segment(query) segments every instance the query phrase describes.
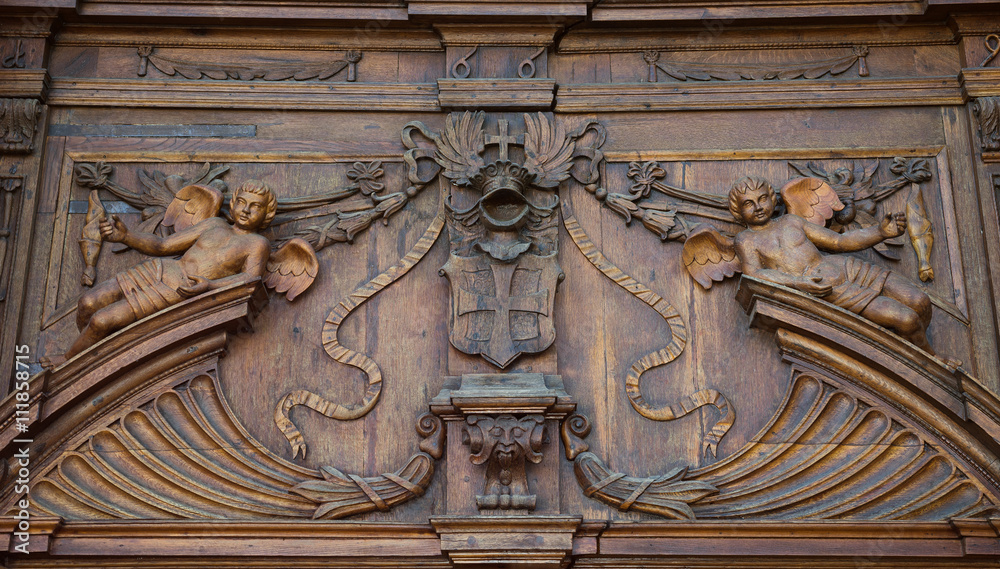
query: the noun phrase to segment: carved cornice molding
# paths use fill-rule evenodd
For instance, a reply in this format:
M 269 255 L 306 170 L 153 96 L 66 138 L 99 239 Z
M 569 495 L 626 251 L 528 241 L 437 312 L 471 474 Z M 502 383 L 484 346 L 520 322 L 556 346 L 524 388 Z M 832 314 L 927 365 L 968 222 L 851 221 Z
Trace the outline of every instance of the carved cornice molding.
M 429 16 L 445 17 L 464 16 L 513 16 L 539 18 L 582 18 L 588 15 L 588 7 L 595 0 L 492 0 L 488 1 L 472 0 L 405 0 L 409 15 L 422 17 Z
M 547 46 L 552 44 L 556 34 L 564 27 L 556 25 L 548 25 L 474 24 L 435 24 L 434 28 L 441 35 L 441 42 L 445 47 L 486 45 L 493 46 Z
M 795 566 L 799 561 L 793 556 L 808 556 L 817 562 L 802 565 L 821 567 L 856 567 L 859 562 L 872 567 L 905 567 L 917 562 L 905 558 L 935 558 L 928 566 L 989 567 L 997 551 L 997 520 L 956 520 L 952 522 L 895 522 L 891 524 L 855 521 L 778 523 L 774 522 L 747 523 L 743 521 L 727 522 L 617 522 L 600 532 L 597 541 L 600 555 L 577 559 L 574 568 L 643 569 L 694 566 L 707 569 L 723 569 L 770 566 Z M 722 546 L 726 541 L 737 545 L 731 549 Z M 644 552 L 641 558 L 634 557 L 637 550 Z
M 143 43 L 163 48 L 180 48 L 267 51 L 271 50 L 316 51 L 339 51 L 349 49 L 368 51 L 443 51 L 441 40 L 431 29 L 392 30 L 383 27 L 361 28 L 356 27 L 327 29 L 309 28 L 296 28 L 294 35 L 280 28 L 266 27 L 242 27 L 238 28 L 215 26 L 199 27 L 197 34 L 185 28 L 111 26 L 68 24 L 55 33 L 53 44 L 60 47 L 88 47 L 107 46 L 135 48 L 139 37 Z
M 320 558 L 324 567 L 356 569 L 361 558 L 380 557 L 385 567 L 412 568 L 447 568 L 451 565 L 442 557 L 439 537 L 430 525 L 369 522 L 344 523 L 312 520 L 226 520 L 88 521 L 70 521 L 33 516 L 31 520 L 32 538 L 32 557 L 50 555 L 44 562 L 55 563 L 66 550 L 79 553 L 61 558 L 68 563 L 80 554 L 106 556 L 96 566 L 130 567 L 128 560 L 145 557 L 136 567 L 174 568 L 181 564 L 190 567 L 218 568 L 220 557 L 244 556 L 270 558 L 272 567 L 276 548 L 280 549 L 282 567 L 314 566 Z M 9 536 L 14 527 L 7 516 L 0 524 L 0 539 Z M 131 545 L 124 548 L 109 544 L 121 544 L 126 539 Z M 197 553 L 192 550 L 193 540 L 199 543 Z
M 407 20 L 407 12 L 402 2 L 391 0 L 378 0 L 366 3 L 362 10 L 356 1 L 346 0 L 305 0 L 291 4 L 280 2 L 256 2 L 252 0 L 238 0 L 221 4 L 214 2 L 192 2 L 181 4 L 160 0 L 145 1 L 141 0 L 93 0 L 81 3 L 77 10 L 80 15 L 87 17 L 124 16 L 146 18 L 223 18 L 235 20 L 277 20 L 322 21 L 341 20 L 354 21 L 391 20 Z
M 959 75 L 959 81 L 964 94 L 969 98 L 995 96 L 1000 96 L 1000 67 L 995 68 L 963 69 Z
M 438 98 L 440 106 L 447 109 L 482 109 L 523 110 L 550 110 L 555 97 L 556 83 L 554 79 L 486 79 L 438 79 Z
M 15 69 L 0 69 L 0 96 L 4 97 L 46 99 L 51 80 L 47 71 L 43 69 Z
M 564 566 L 575 548 L 574 534 L 580 529 L 582 517 L 550 515 L 546 516 L 494 516 L 478 518 L 459 516 L 431 517 L 430 522 L 441 538 L 441 550 L 448 555 L 455 567 L 481 567 L 485 564 L 492 565 L 503 562 L 531 567 L 556 569 Z
M 369 84 L 338 82 L 334 85 L 318 82 L 285 82 L 251 83 L 174 80 L 62 79 L 53 79 L 49 97 L 49 104 L 71 106 L 110 106 L 152 108 L 184 108 L 281 109 L 435 112 L 440 110 L 437 87 L 432 84 Z
M 926 3 L 910 0 L 878 0 L 874 2 L 863 2 L 859 0 L 821 0 L 804 3 L 793 0 L 772 0 L 751 3 L 721 2 L 706 0 L 665 1 L 657 0 L 622 0 L 614 3 L 605 3 L 592 9 L 592 18 L 596 21 L 631 21 L 741 19 L 759 17 L 763 12 L 772 18 L 839 17 L 915 16 L 923 14 L 926 8 Z
M 595 53 L 636 53 L 637 48 L 667 52 L 696 51 L 757 50 L 839 48 L 849 48 L 854 45 L 867 45 L 872 47 L 912 45 L 956 45 L 958 40 L 953 31 L 942 25 L 924 24 L 908 24 L 886 30 L 884 26 L 796 26 L 788 28 L 770 28 L 712 25 L 693 26 L 689 25 L 666 29 L 646 28 L 618 29 L 589 29 L 585 31 L 569 31 L 557 44 L 557 54 Z
M 555 112 L 582 112 L 645 111 L 744 109 L 816 108 L 946 105 L 962 105 L 965 101 L 957 79 L 952 77 L 936 77 L 920 79 L 800 80 L 792 82 L 688 82 L 680 86 L 675 83 L 560 84 L 556 97 Z

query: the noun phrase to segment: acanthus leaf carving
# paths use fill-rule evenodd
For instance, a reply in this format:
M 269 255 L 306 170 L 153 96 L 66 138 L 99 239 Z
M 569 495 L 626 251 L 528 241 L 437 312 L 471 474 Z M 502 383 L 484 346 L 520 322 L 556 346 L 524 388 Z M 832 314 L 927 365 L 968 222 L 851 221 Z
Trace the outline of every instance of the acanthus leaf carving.
M 980 146 L 983 151 L 995 151 L 1000 150 L 1000 97 L 979 97 L 972 104 L 972 108 L 978 120 L 978 124 L 977 128 L 980 139 Z
M 137 49 L 137 53 L 140 59 L 137 75 L 144 78 L 147 74 L 148 65 L 169 76 L 179 75 L 187 79 L 198 80 L 204 78 L 219 80 L 233 80 L 250 81 L 258 79 L 266 81 L 283 81 L 287 80 L 304 81 L 310 80 L 325 81 L 347 69 L 346 82 L 353 82 L 357 81 L 357 65 L 362 57 L 361 51 L 348 50 L 341 59 L 322 64 L 310 63 L 261 64 L 256 66 L 224 63 L 186 61 L 174 58 L 168 58 L 157 55 L 153 46 L 144 46 Z
M 34 139 L 42 109 L 42 105 L 35 99 L 9 98 L 0 98 L 0 152 L 7 153 L 31 153 L 34 149 Z

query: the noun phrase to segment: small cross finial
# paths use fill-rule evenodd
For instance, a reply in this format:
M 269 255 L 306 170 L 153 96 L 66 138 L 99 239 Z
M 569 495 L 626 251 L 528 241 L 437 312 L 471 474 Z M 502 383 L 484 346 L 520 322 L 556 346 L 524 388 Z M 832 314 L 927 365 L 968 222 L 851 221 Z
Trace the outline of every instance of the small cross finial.
M 509 160 L 509 150 L 508 148 L 510 144 L 523 144 L 523 135 L 513 136 L 508 135 L 509 121 L 501 118 L 498 122 L 498 135 L 487 135 L 485 138 L 485 145 L 498 145 L 500 151 L 499 160 L 504 161 Z

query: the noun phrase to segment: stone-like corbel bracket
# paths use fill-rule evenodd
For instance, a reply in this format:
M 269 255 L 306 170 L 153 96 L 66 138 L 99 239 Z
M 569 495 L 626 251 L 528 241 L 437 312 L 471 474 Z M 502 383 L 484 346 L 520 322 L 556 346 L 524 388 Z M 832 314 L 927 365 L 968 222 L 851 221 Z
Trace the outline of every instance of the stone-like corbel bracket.
M 538 464 L 543 458 L 543 447 L 556 440 L 555 429 L 559 422 L 575 409 L 575 404 L 565 391 L 560 377 L 531 373 L 471 374 L 450 378 L 445 387 L 430 403 L 431 412 L 450 422 L 462 421 L 462 441 L 470 447 L 470 461 L 476 465 L 485 465 L 485 480 L 483 493 L 475 495 L 479 510 L 523 511 L 535 510 L 536 497 L 529 489 L 525 468 L 527 462 Z

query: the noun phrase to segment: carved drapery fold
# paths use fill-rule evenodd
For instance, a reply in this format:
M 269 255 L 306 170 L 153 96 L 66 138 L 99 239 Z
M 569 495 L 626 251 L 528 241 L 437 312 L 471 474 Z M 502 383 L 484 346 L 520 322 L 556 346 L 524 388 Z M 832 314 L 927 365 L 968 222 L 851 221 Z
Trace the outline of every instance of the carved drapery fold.
M 242 64 L 189 61 L 165 57 L 155 54 L 155 48 L 151 46 L 138 47 L 139 64 L 136 75 L 146 77 L 149 65 L 169 76 L 179 75 L 187 79 L 197 80 L 204 78 L 219 80 L 229 79 L 247 81 L 258 79 L 266 81 L 279 81 L 290 80 L 301 81 L 312 80 L 323 81 L 331 78 L 346 69 L 346 81 L 355 82 L 357 77 L 357 65 L 363 56 L 360 51 L 348 50 L 342 58 L 328 63 L 320 63 L 292 62 L 286 63 L 250 65 Z
M 835 76 L 844 73 L 858 63 L 858 77 L 867 77 L 869 73 L 866 59 L 869 53 L 869 48 L 863 45 L 853 46 L 851 55 L 830 59 L 799 62 L 777 65 L 758 65 L 661 61 L 659 51 L 646 51 L 641 55 L 648 66 L 648 81 L 654 83 L 658 81 L 658 75 L 660 71 L 678 81 L 712 81 L 768 80 L 815 79 L 828 75 Z

